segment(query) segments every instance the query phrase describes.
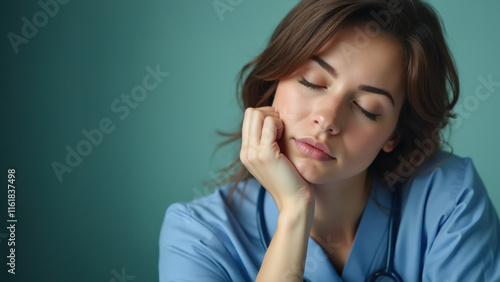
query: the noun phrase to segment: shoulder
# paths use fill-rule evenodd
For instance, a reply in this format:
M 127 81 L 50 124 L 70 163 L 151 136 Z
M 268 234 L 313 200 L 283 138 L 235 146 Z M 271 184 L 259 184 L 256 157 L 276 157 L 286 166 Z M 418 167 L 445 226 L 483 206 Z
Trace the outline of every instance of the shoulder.
M 419 246 L 413 250 L 418 253 L 423 252 L 420 258 L 423 262 L 423 272 L 425 279 L 438 280 L 430 277 L 448 277 L 453 281 L 461 276 L 464 280 L 477 281 L 477 277 L 499 277 L 500 256 L 500 243 L 498 237 L 500 230 L 500 222 L 483 183 L 470 158 L 462 158 L 446 152 L 441 152 L 423 165 L 413 180 L 403 188 L 403 205 L 401 225 L 402 235 L 415 246 Z M 407 249 L 407 255 L 413 251 Z
M 222 222 L 227 223 L 228 217 L 241 217 L 241 213 L 254 206 L 257 196 L 259 183 L 255 179 L 239 182 L 233 190 L 234 183 L 227 184 L 216 189 L 210 194 L 187 202 L 178 202 L 169 206 L 166 212 L 164 220 L 164 225 L 168 226 L 172 223 L 179 222 L 199 225 L 207 228 L 212 227 L 214 222 Z
M 456 205 L 470 197 L 481 198 L 487 197 L 487 192 L 481 179 L 475 168 L 471 158 L 463 158 L 448 152 L 440 152 L 421 166 L 417 172 L 415 177 L 410 181 L 409 194 L 414 196 L 419 195 L 426 197 L 428 204 L 433 204 L 441 206 L 445 206 L 450 210 Z
M 450 215 L 452 211 L 461 205 L 465 205 L 480 204 L 485 205 L 490 204 L 486 189 L 470 158 L 463 158 L 447 152 L 440 152 L 421 166 L 414 177 L 404 189 L 405 206 L 416 208 L 424 208 L 429 216 L 437 216 L 438 214 L 445 218 Z
M 416 177 L 403 187 L 403 206 L 402 215 L 408 223 L 408 228 L 419 228 L 418 232 L 424 236 L 429 244 L 437 236 L 446 232 L 457 232 L 453 234 L 468 234 L 484 232 L 484 228 L 493 227 L 498 228 L 499 223 L 497 213 L 489 197 L 486 189 L 470 158 L 464 158 L 445 152 L 441 152 L 421 166 Z
M 232 205 L 227 204 L 234 184 L 230 184 L 216 189 L 212 194 L 187 202 L 178 202 L 171 205 L 167 209 L 161 229 L 159 241 L 160 251 L 159 269 L 160 273 L 160 281 L 181 280 L 188 277 L 194 281 L 222 281 L 249 280 L 243 275 L 247 265 L 244 246 L 239 242 L 251 236 L 251 231 L 255 229 L 254 220 L 249 220 L 248 214 L 252 212 L 254 189 L 258 182 L 251 179 L 246 185 L 244 181 L 237 185 L 232 196 Z M 182 269 L 190 269 L 189 273 Z
M 459 182 L 463 182 L 460 180 L 464 180 L 468 173 L 475 173 L 475 168 L 472 161 L 469 157 L 461 157 L 456 155 L 449 152 L 441 151 L 426 162 L 420 167 L 417 173 L 417 177 L 421 175 L 425 177 L 427 172 L 432 172 L 435 177 L 436 173 L 440 173 L 442 177 L 455 177 L 459 176 L 460 179 L 455 179 Z M 474 175 L 469 175 L 470 177 Z

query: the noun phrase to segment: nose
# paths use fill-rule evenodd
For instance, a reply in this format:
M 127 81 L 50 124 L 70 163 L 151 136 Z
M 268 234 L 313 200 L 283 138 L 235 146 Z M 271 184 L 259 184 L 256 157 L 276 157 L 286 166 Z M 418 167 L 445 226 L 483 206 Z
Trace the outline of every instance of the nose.
M 318 102 L 312 114 L 312 120 L 313 126 L 317 127 L 321 130 L 331 135 L 335 135 L 341 133 L 342 121 L 342 103 L 341 99 L 325 98 Z

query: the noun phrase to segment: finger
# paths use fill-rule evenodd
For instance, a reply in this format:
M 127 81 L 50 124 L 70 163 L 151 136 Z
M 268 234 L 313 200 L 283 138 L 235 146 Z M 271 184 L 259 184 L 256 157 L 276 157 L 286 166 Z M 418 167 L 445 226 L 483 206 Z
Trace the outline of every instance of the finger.
M 247 139 L 248 137 L 248 145 L 251 146 L 258 146 L 260 142 L 263 123 L 265 116 L 265 114 L 261 111 L 256 109 L 253 111 L 251 111 L 250 122 L 248 134 Z
M 276 140 L 278 130 L 277 129 L 277 124 L 279 123 L 279 119 L 271 117 L 272 116 L 266 116 L 264 120 L 263 128 L 262 129 L 261 144 L 265 145 L 269 145 L 275 142 Z
M 266 106 L 268 107 L 264 107 L 256 108 L 256 110 L 262 111 L 260 112 L 264 113 L 264 119 L 267 116 L 279 117 L 279 113 L 276 111 L 274 107 L 272 107 Z
M 280 140 L 282 138 L 284 130 L 284 124 L 282 120 L 278 118 L 276 122 L 276 130 L 277 132 L 276 137 L 276 141 Z
M 263 124 L 266 117 L 269 116 L 276 118 L 279 118 L 279 113 L 275 112 L 273 107 L 262 107 L 254 109 L 251 113 L 250 124 L 248 139 L 248 145 L 252 146 L 256 146 L 260 144 Z
M 276 109 L 274 107 L 270 106 L 266 106 L 257 108 L 256 109 L 263 111 L 276 112 Z
M 268 115 L 276 118 L 276 120 L 274 120 L 276 127 L 277 133 L 275 137 L 275 141 L 276 141 L 280 140 L 283 134 L 284 129 L 284 125 L 282 120 L 280 119 L 280 115 L 276 108 L 272 107 L 269 107 L 273 110 L 269 112 L 267 110 L 266 112 Z
M 242 128 L 242 147 L 245 148 L 248 146 L 248 137 L 250 125 L 250 121 L 251 111 L 255 110 L 254 109 L 249 107 L 245 110 Z

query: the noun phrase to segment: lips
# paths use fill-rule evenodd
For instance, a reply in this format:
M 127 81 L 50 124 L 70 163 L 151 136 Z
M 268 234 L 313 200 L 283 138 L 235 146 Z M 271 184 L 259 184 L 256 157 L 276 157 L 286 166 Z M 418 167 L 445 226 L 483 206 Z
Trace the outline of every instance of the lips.
M 302 153 L 315 159 L 321 161 L 326 161 L 330 160 L 335 159 L 330 151 L 327 146 L 323 143 L 311 137 L 306 137 L 304 138 L 294 139 L 295 144 L 297 149 Z

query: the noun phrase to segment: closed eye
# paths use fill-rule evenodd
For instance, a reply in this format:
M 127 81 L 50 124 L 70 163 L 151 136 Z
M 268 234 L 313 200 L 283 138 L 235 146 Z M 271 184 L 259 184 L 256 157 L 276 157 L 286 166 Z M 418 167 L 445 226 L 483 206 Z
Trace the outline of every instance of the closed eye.
M 326 87 L 317 85 L 309 82 L 310 81 L 307 81 L 303 76 L 302 79 L 298 81 L 298 82 L 307 87 L 313 89 L 326 89 Z
M 367 111 L 358 104 L 355 102 L 353 102 L 360 111 L 367 117 L 371 120 L 376 122 L 377 121 L 377 117 L 381 115 L 379 114 L 374 114 Z
M 381 115 L 379 114 L 374 114 L 370 112 L 369 112 L 363 108 L 358 104 L 355 102 L 353 102 L 355 105 L 365 116 L 371 120 L 376 122 L 377 121 L 377 117 Z M 317 90 L 318 89 L 326 89 L 326 87 L 314 84 L 308 81 L 303 77 L 302 78 L 302 79 L 298 81 L 298 82 L 307 87 L 313 89 Z

